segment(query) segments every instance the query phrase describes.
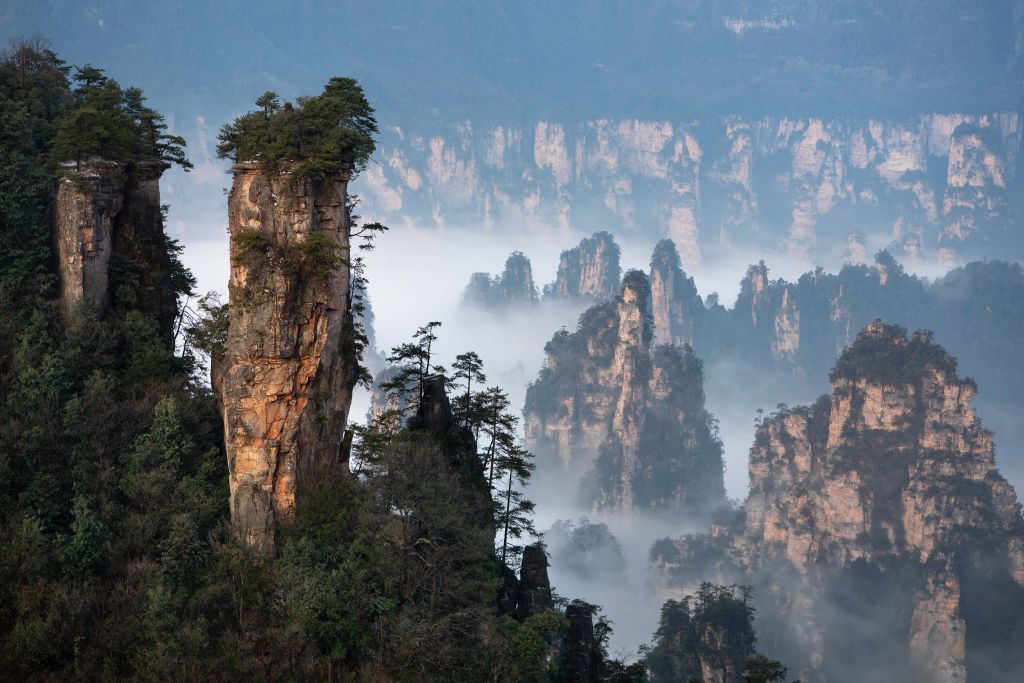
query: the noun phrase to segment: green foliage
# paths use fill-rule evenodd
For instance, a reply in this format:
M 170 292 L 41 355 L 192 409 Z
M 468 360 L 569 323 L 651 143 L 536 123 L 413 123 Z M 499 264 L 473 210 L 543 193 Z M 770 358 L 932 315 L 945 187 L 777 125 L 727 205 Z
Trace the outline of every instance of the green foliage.
M 752 683 L 773 683 L 779 681 L 784 681 L 787 673 L 787 668 L 777 661 L 760 654 L 756 654 L 748 658 L 744 666 L 742 674 L 743 680 Z
M 952 376 L 956 371 L 957 361 L 940 346 L 932 342 L 932 333 L 927 331 L 917 331 L 907 343 L 905 328 L 895 325 L 884 325 L 877 331 L 865 330 L 859 333 L 853 344 L 842 353 L 830 375 L 830 380 L 847 379 L 851 380 L 862 379 L 889 385 L 916 384 L 921 380 L 928 366 Z
M 697 592 L 680 600 L 668 600 L 662 607 L 658 629 L 655 633 L 653 643 L 647 653 L 646 661 L 653 682 L 702 680 L 702 666 L 725 673 L 727 669 L 737 672 L 742 671 L 749 657 L 753 656 L 756 639 L 753 629 L 753 609 L 748 603 L 749 587 L 727 587 L 703 582 Z
M 320 95 L 300 98 L 294 103 L 286 102 L 282 105 L 276 93 L 268 92 L 256 100 L 257 110 L 244 114 L 222 128 L 219 135 L 218 156 L 237 162 L 255 161 L 268 170 L 276 170 L 284 164 L 297 164 L 293 170 L 298 178 L 323 178 L 342 172 L 356 173 L 362 170 L 375 148 L 373 137 L 378 131 L 373 109 L 366 100 L 362 87 L 352 78 L 332 77 Z
M 267 269 L 278 271 L 301 282 L 316 285 L 323 285 L 339 267 L 347 262 L 347 253 L 337 242 L 321 232 L 308 232 L 302 241 L 295 244 L 278 244 L 259 229 L 246 229 L 233 234 L 232 240 L 236 250 L 234 258 L 235 265 L 243 265 L 258 272 Z
M 187 172 L 193 167 L 184 154 L 185 141 L 182 137 L 168 134 L 164 117 L 144 104 L 145 98 L 139 88 L 122 89 L 114 80 L 107 78 L 102 70 L 87 65 L 77 70 L 73 78 L 78 85 L 73 94 L 73 106 L 61 123 L 53 140 L 52 157 L 55 162 L 79 162 L 95 157 L 126 163 L 153 158 L 171 164 L 177 164 Z

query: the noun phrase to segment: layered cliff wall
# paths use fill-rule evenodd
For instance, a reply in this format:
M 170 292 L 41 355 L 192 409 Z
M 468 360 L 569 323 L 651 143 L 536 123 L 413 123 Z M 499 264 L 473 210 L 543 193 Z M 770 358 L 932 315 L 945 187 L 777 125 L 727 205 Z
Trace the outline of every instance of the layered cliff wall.
M 591 120 L 572 124 L 540 120 L 526 127 L 458 125 L 457 130 L 427 133 L 395 132 L 383 141 L 385 163 L 368 176 L 372 209 L 388 220 L 492 225 L 545 230 L 606 223 L 620 232 L 674 240 L 687 267 L 699 263 L 705 252 L 728 247 L 780 249 L 791 257 L 818 261 L 841 253 L 850 232 L 867 233 L 894 243 L 905 255 L 953 259 L 986 255 L 994 258 L 1015 241 L 1006 233 L 1017 221 L 1007 200 L 1019 186 L 1018 162 L 1022 125 L 1017 111 L 988 114 L 927 114 L 895 120 L 731 117 L 698 121 Z
M 54 209 L 54 232 L 58 262 L 60 308 L 66 318 L 84 301 L 102 313 L 112 305 L 115 295 L 129 298 L 120 303 L 140 310 L 156 319 L 165 340 L 170 343 L 177 310 L 170 257 L 164 232 L 158 180 L 169 164 L 158 160 L 141 160 L 127 164 L 94 158 L 84 162 L 63 164 Z
M 560 332 L 547 344 L 545 368 L 529 388 L 524 413 L 528 447 L 564 473 L 584 479 L 583 499 L 598 508 L 657 511 L 680 510 L 703 513 L 724 499 L 721 445 L 714 433 L 704 403 L 702 366 L 688 347 L 652 346 L 653 328 L 650 287 L 645 274 L 633 270 L 624 277 L 621 295 L 613 302 L 597 305 L 583 313 L 576 333 Z
M 230 505 L 233 524 L 245 543 L 263 552 L 273 548 L 275 524 L 291 514 L 299 493 L 348 473 L 347 418 L 356 379 L 349 259 L 349 224 L 346 205 L 347 175 L 339 174 L 322 180 L 296 179 L 286 170 L 274 173 L 261 171 L 255 164 L 236 164 L 229 202 L 229 228 L 231 237 L 230 314 L 226 347 L 220 381 L 230 479 Z
M 738 518 L 713 527 L 712 539 L 683 538 L 674 549 L 656 551 L 664 576 L 693 575 L 700 561 L 735 579 L 751 580 L 765 596 L 758 614 L 775 614 L 793 657 L 822 680 L 853 680 L 842 672 L 843 658 L 870 648 L 883 671 L 938 681 L 1003 680 L 1021 643 L 1024 613 L 1024 524 L 1014 490 L 996 470 L 992 435 L 983 428 L 970 403 L 976 392 L 974 382 L 956 375 L 956 362 L 921 332 L 908 339 L 903 329 L 877 322 L 866 327 L 832 370 L 832 392 L 810 407 L 780 410 L 760 423 L 749 458 L 750 494 Z M 856 620 L 864 612 L 876 615 L 865 625 Z

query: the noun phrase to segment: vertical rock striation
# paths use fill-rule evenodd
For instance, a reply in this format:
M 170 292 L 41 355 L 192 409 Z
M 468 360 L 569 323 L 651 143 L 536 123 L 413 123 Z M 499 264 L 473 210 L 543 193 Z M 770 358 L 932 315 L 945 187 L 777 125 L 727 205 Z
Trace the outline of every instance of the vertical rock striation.
M 131 306 L 156 320 L 166 343 L 171 344 L 177 305 L 172 279 L 172 266 L 164 230 L 158 180 L 169 164 L 158 160 L 140 160 L 127 164 L 95 158 L 83 162 L 63 164 L 54 210 L 54 232 L 59 266 L 61 311 L 67 318 L 82 301 L 104 313 L 118 296 L 120 304 Z
M 234 180 L 229 199 L 229 228 L 231 236 L 230 317 L 221 383 L 230 485 L 230 505 L 233 524 L 245 544 L 265 553 L 273 548 L 276 522 L 291 515 L 299 492 L 348 473 L 346 426 L 353 388 L 357 380 L 351 300 L 349 258 L 350 238 L 346 199 L 348 176 L 342 173 L 322 180 L 294 178 L 287 170 L 273 173 L 260 170 L 255 164 L 240 163 L 233 166 Z
M 65 175 L 59 182 L 54 214 L 56 243 L 59 263 L 61 311 L 67 318 L 82 301 L 104 312 L 111 303 L 110 278 L 110 264 L 113 253 L 115 222 L 124 204 L 125 166 L 116 162 L 93 159 L 79 164 L 64 164 Z

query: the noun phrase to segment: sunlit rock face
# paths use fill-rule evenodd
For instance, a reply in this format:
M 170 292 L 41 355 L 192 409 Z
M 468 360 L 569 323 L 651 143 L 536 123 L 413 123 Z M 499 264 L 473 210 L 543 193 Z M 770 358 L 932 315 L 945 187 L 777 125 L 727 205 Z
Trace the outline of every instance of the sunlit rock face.
M 250 164 L 236 164 L 229 202 L 229 228 L 231 236 L 230 315 L 227 341 L 219 385 L 221 390 L 229 471 L 231 519 L 244 543 L 263 552 L 273 549 L 275 525 L 291 514 L 301 492 L 348 473 L 346 424 L 353 388 L 357 380 L 349 269 L 349 227 L 346 206 L 347 176 L 341 175 L 322 180 L 298 180 L 285 171 L 269 174 Z
M 749 458 L 750 494 L 738 517 L 714 527 L 710 540 L 683 539 L 656 552 L 660 574 L 670 585 L 695 569 L 697 545 L 706 542 L 705 569 L 751 580 L 763 595 L 757 618 L 768 612 L 765 628 L 780 628 L 780 656 L 788 650 L 815 680 L 853 680 L 841 674 L 839 648 L 875 647 L 879 667 L 933 681 L 998 680 L 1012 659 L 997 653 L 1019 650 L 1024 617 L 1024 525 L 1015 492 L 996 470 L 992 435 L 984 429 L 969 403 L 977 391 L 973 381 L 956 376 L 956 361 L 921 332 L 908 339 L 903 329 L 878 322 L 866 326 L 832 371 L 832 392 L 811 406 L 780 410 L 760 422 Z M 855 626 L 860 614 L 868 620 Z
M 1018 113 L 978 114 L 927 114 L 891 120 L 871 120 L 768 117 L 753 120 L 737 116 L 703 120 L 600 119 L 574 123 L 541 121 L 522 127 L 457 125 L 455 129 L 423 135 L 391 130 L 382 142 L 384 162 L 371 180 L 367 199 L 375 212 L 395 224 L 411 221 L 522 230 L 580 229 L 599 221 L 620 235 L 642 234 L 646 239 L 672 238 L 686 268 L 700 263 L 706 252 L 732 247 L 780 250 L 791 258 L 820 261 L 841 254 L 851 231 L 865 231 L 883 244 L 892 241 L 906 255 L 955 259 L 979 255 L 1003 242 L 1013 219 L 1006 198 L 1018 187 L 1017 164 L 1022 130 Z
M 159 180 L 167 164 L 158 160 L 136 162 L 126 164 L 95 158 L 87 161 L 63 164 L 53 214 L 60 286 L 60 305 L 66 318 L 83 302 L 102 313 L 112 304 L 115 293 L 122 299 L 121 304 L 134 307 L 155 319 L 165 340 L 170 343 L 177 307 L 171 279 L 171 265 L 163 229 L 159 187 Z
M 581 317 L 577 332 L 559 331 L 546 347 L 547 357 L 544 370 L 528 390 L 524 416 L 528 446 L 546 460 L 546 466 L 583 481 L 581 497 L 594 508 L 645 511 L 687 510 L 703 514 L 724 500 L 721 447 L 704 406 L 702 365 L 689 347 L 653 346 L 654 322 L 651 311 L 651 289 L 646 275 L 634 270 L 625 275 L 618 299 L 589 308 Z

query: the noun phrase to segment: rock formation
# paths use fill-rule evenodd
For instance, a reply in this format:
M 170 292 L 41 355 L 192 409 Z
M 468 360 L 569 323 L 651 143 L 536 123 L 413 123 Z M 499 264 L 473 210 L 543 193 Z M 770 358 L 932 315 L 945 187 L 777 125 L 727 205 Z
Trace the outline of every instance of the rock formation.
M 676 510 L 705 511 L 723 500 L 721 445 L 711 429 L 710 417 L 704 408 L 702 364 L 688 347 L 652 346 L 653 326 L 650 289 L 646 275 L 633 270 L 624 277 L 621 295 L 613 302 L 596 305 L 582 314 L 577 332 L 560 331 L 546 346 L 546 363 L 538 378 L 528 389 L 524 413 L 527 445 L 550 465 L 578 476 L 590 470 L 583 497 L 597 508 L 621 508 L 629 510 Z
M 537 293 L 533 278 L 531 261 L 521 252 L 512 252 L 506 261 L 503 273 L 499 276 L 493 277 L 486 273 L 479 272 L 472 275 L 463 297 L 465 303 L 485 308 L 498 309 L 512 306 L 529 305 L 537 302 Z
M 349 268 L 349 224 L 346 206 L 347 175 L 341 174 L 322 180 L 294 179 L 287 169 L 275 173 L 263 171 L 256 164 L 240 163 L 233 166 L 234 180 L 229 199 L 229 227 L 231 238 L 230 312 L 227 342 L 220 379 L 229 470 L 231 516 L 237 532 L 246 544 L 264 553 L 273 549 L 275 524 L 292 513 L 298 493 L 348 473 L 348 434 L 346 428 L 352 390 L 357 380 Z
M 667 239 L 657 243 L 652 256 L 650 270 L 651 298 L 655 340 L 656 344 L 673 344 L 679 346 L 694 343 L 695 317 L 700 315 L 704 307 L 692 277 L 687 277 L 682 270 L 680 258 L 675 244 Z
M 588 238 L 583 239 L 577 247 L 564 251 L 561 255 L 555 282 L 545 288 L 545 296 L 561 299 L 580 299 L 602 301 L 613 299 L 618 292 L 621 273 L 620 262 L 620 249 L 609 232 L 599 232 Z
M 597 681 L 601 663 L 601 655 L 595 635 L 594 622 L 593 618 L 595 609 L 593 605 L 577 599 L 566 606 L 565 615 L 568 625 L 557 641 L 555 649 L 559 667 L 560 680 L 570 683 L 593 683 Z
M 548 562 L 544 547 L 537 545 L 530 545 L 524 548 L 521 564 L 515 611 L 517 618 L 523 620 L 535 614 L 554 609 L 552 591 L 547 569 Z
M 694 595 L 688 595 L 679 600 L 669 600 L 662 606 L 658 628 L 654 636 L 654 642 L 647 655 L 646 662 L 653 683 L 667 683 L 698 680 L 708 683 L 741 683 L 746 660 L 754 654 L 756 639 L 753 627 L 753 612 L 743 588 L 715 586 L 711 584 L 703 584 Z
M 1010 231 L 1016 219 L 1003 209 L 1020 188 L 1019 162 L 1022 130 L 1019 112 L 1008 111 L 988 114 L 928 113 L 890 118 L 705 116 L 697 121 L 610 119 L 563 122 L 537 121 L 526 126 L 484 125 L 459 119 L 449 131 L 385 133 L 381 167 L 367 198 L 392 223 L 444 220 L 446 216 L 496 226 L 510 225 L 540 231 L 576 228 L 596 220 L 648 239 L 673 239 L 688 269 L 700 263 L 704 253 L 734 246 L 783 251 L 788 257 L 818 261 L 842 251 L 852 226 L 871 234 L 888 234 L 905 256 L 934 257 L 941 249 L 947 258 L 1021 258 L 1020 240 L 1011 252 L 1002 251 L 996 238 Z
M 683 538 L 674 549 L 662 546 L 655 554 L 664 576 L 691 576 L 712 564 L 729 579 L 753 583 L 763 597 L 758 615 L 774 614 L 779 622 L 761 628 L 778 631 L 790 650 L 781 659 L 801 663 L 815 680 L 849 680 L 870 675 L 872 665 L 888 675 L 939 681 L 999 680 L 1020 663 L 1012 661 L 1024 641 L 1024 525 L 1015 493 L 995 468 L 993 441 L 969 405 L 976 391 L 973 381 L 956 376 L 956 362 L 924 332 L 906 338 L 904 329 L 876 321 L 865 328 L 837 363 L 831 375 L 832 391 L 812 406 L 779 410 L 760 423 L 749 458 L 750 494 L 739 516 L 712 527 L 712 539 Z M 844 663 L 864 654 L 874 658 L 856 671 L 843 672 Z M 859 614 L 873 614 L 865 627 Z
M 132 296 L 133 300 L 120 302 L 139 309 L 157 320 L 164 337 L 170 344 L 177 306 L 171 279 L 171 264 L 163 228 L 158 180 L 168 164 L 155 160 L 126 164 L 94 158 L 87 161 L 63 164 L 54 210 L 55 238 L 59 266 L 61 311 L 67 318 L 82 301 L 103 313 L 112 305 L 114 296 Z M 123 285 L 130 287 L 116 292 Z

